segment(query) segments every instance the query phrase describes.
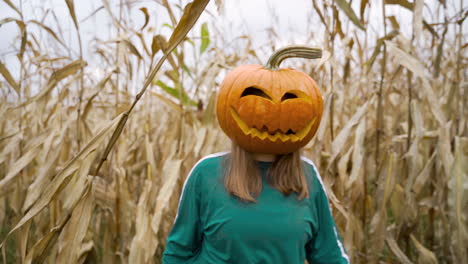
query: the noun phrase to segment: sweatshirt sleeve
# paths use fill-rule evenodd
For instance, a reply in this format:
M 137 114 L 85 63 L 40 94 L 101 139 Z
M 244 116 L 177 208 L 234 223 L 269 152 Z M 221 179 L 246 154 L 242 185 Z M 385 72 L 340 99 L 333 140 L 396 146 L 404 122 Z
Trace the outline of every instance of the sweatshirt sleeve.
M 184 184 L 179 202 L 178 210 L 174 222 L 172 229 L 168 237 L 167 242 L 162 261 L 163 264 L 174 264 L 185 263 L 197 254 L 201 244 L 202 235 L 199 210 L 200 208 L 200 192 L 198 182 L 199 175 L 195 167 L 189 174 Z
M 337 230 L 330 208 L 328 199 L 323 184 L 316 170 L 317 181 L 315 181 L 318 191 L 312 202 L 315 207 L 316 213 L 317 211 L 318 225 L 317 230 L 314 237 L 306 244 L 306 256 L 309 263 L 314 264 L 349 264 L 350 261 Z

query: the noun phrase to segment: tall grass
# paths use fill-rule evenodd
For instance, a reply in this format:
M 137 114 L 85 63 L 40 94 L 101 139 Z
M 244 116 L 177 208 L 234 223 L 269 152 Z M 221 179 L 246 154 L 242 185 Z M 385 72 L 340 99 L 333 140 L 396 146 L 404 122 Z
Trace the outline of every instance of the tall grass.
M 243 63 L 249 63 L 268 53 L 281 37 L 271 33 L 270 45 L 252 49 L 252 36 L 242 36 L 244 45 L 233 46 L 217 34 L 216 24 L 198 23 L 193 26 L 207 1 L 195 1 L 189 9 L 171 1 L 159 1 L 169 19 L 156 26 L 172 31 L 169 35 L 155 33 L 151 9 L 122 2 L 104 1 L 91 17 L 102 11 L 112 20 L 109 39 L 99 39 L 93 44 L 90 57 L 83 54 L 80 23 L 87 14 L 76 14 L 73 0 L 65 1 L 79 41 L 79 54 L 73 54 L 68 50 L 72 44 L 64 40 L 61 25 L 49 25 L 39 18 L 23 16 L 22 2 L 3 1 L 14 12 L 14 16 L 0 18 L 0 25 L 14 23 L 19 30 L 15 53 L 19 67 L 18 73 L 0 57 L 2 97 L 0 107 L 0 217 L 3 263 L 159 263 L 174 218 L 182 183 L 193 164 L 204 155 L 229 148 L 229 142 L 217 125 L 214 111 L 216 88 L 228 70 Z M 310 74 L 320 84 L 325 102 L 324 116 L 317 135 L 303 150 L 319 167 L 329 192 L 334 215 L 353 263 L 463 263 L 467 260 L 468 134 L 466 33 L 463 29 L 467 11 L 462 1 L 439 1 L 432 5 L 424 5 L 424 1 L 385 0 L 385 6 L 373 1 L 360 1 L 360 6 L 345 0 L 325 1 L 312 0 L 310 13 L 316 18 L 314 29 L 324 33 L 324 40 L 309 39 L 324 49 L 324 57 L 320 62 L 296 61 L 291 65 Z M 412 10 L 411 36 L 404 35 L 406 25 L 386 11 L 390 7 Z M 380 15 L 382 30 L 374 34 L 369 28 L 372 12 L 377 10 Z M 143 25 L 135 25 L 128 14 L 137 9 L 145 17 Z M 87 65 L 90 60 L 101 62 L 100 74 L 95 74 Z M 219 10 L 223 10 L 223 1 L 215 1 Z M 211 19 L 223 19 L 221 14 Z

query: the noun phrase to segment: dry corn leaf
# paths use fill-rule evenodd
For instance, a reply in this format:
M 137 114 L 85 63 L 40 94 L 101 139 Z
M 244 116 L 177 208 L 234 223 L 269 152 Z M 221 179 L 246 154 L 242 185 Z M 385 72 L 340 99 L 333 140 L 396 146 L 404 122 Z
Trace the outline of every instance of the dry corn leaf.
M 4 0 L 5 3 L 9 6 L 21 16 L 22 14 L 16 6 L 9 0 Z
M 386 240 L 387 244 L 392 252 L 398 259 L 402 264 L 413 264 L 406 254 L 401 250 L 394 238 L 393 235 L 388 235 L 390 236 L 387 236 L 385 240 Z
M 129 254 L 128 263 L 149 263 L 150 258 L 152 257 L 157 246 L 157 240 L 156 233 L 151 228 L 151 222 L 153 217 L 150 211 L 148 201 L 149 201 L 152 188 L 153 188 L 151 180 L 146 180 L 144 187 L 143 192 L 140 197 L 137 207 L 137 212 L 135 222 L 135 226 L 136 232 L 130 244 L 130 250 Z
M 456 137 L 455 140 L 456 149 L 455 156 L 451 170 L 450 177 L 448 184 L 449 191 L 448 195 L 448 204 L 450 209 L 451 222 L 455 224 L 453 226 L 454 234 L 452 244 L 456 252 L 457 262 L 462 262 L 467 259 L 466 246 L 468 242 L 467 217 L 468 218 L 467 212 L 468 204 L 468 177 L 466 168 L 462 168 L 466 161 L 466 154 L 462 153 L 460 137 Z
M 4 196 L 0 196 L 0 226 L 4 226 L 4 221 L 6 218 L 6 213 L 7 209 L 6 204 L 6 197 Z
M 129 39 L 123 39 L 122 41 L 128 49 L 129 49 L 130 53 L 134 54 L 138 59 L 143 59 L 143 58 L 138 50 Z
M 365 152 L 364 147 L 364 141 L 366 133 L 366 120 L 361 120 L 356 130 L 355 134 L 356 134 L 354 143 L 352 159 L 352 169 L 350 174 L 349 179 L 346 183 L 346 188 L 350 188 L 357 179 L 362 175 L 363 169 L 363 161 Z
M 331 94 L 327 95 L 329 96 L 325 96 L 324 102 L 325 100 L 324 108 L 324 112 L 322 116 L 322 119 L 319 126 L 316 137 L 318 142 L 323 142 L 325 137 L 326 132 L 328 127 L 329 115 L 331 107 L 331 103 L 333 95 Z
M 149 17 L 148 9 L 146 7 L 142 7 L 138 9 L 141 11 L 142 11 L 145 17 L 145 21 L 143 25 L 140 29 L 140 31 L 144 29 L 148 24 L 150 16 Z
M 383 175 L 385 175 L 385 179 L 381 180 L 380 186 L 378 188 L 380 195 L 383 190 L 383 194 L 380 198 L 380 202 L 378 206 L 377 211 L 372 218 L 370 225 L 370 233 L 372 236 L 370 243 L 371 250 L 374 250 L 375 252 L 379 252 L 383 249 L 385 240 L 379 239 L 387 236 L 386 233 L 387 231 L 385 227 L 387 219 L 387 202 L 393 189 L 394 184 L 393 173 L 394 159 L 395 153 L 391 152 L 389 155 L 388 162 L 386 166 L 387 173 Z
M 29 240 L 31 223 L 29 221 L 29 223 L 23 226 L 18 233 L 19 246 L 19 250 L 21 257 L 21 261 L 24 263 L 26 259 L 26 254 L 28 242 Z
M 110 79 L 112 75 L 112 74 L 117 73 L 117 68 L 110 72 L 97 84 L 95 88 L 95 92 L 90 96 L 84 108 L 82 116 L 83 120 L 86 120 L 91 109 L 93 101 L 97 96 L 105 87 L 106 84 Z
M 37 25 L 45 30 L 59 43 L 66 49 L 68 49 L 68 48 L 65 44 L 57 35 L 54 30 L 53 30 L 49 27 L 42 23 L 36 20 L 30 20 L 26 23 L 32 23 L 36 25 Z
M 208 104 L 205 109 L 203 113 L 202 122 L 203 125 L 207 125 L 215 123 L 216 117 L 216 102 L 217 94 L 214 92 L 212 92 L 209 97 L 208 102 Z
M 108 0 L 102 0 L 103 5 L 105 9 L 108 13 L 111 18 L 113 25 L 114 23 L 115 28 L 120 28 L 124 31 L 128 31 L 126 29 L 114 15 L 112 11 L 111 7 Z
M 418 261 L 419 264 L 437 264 L 438 262 L 436 257 L 434 253 L 425 247 L 415 238 L 413 234 L 410 234 L 410 237 L 412 242 L 418 251 L 419 254 Z
M 180 176 L 180 172 L 181 168 L 182 160 L 168 160 L 170 161 L 165 161 L 165 163 L 162 171 L 165 176 L 165 179 L 157 197 L 156 204 L 151 225 L 152 230 L 155 234 L 159 233 L 160 226 L 163 214 L 165 213 L 169 204 L 169 200 L 172 196 L 174 194 L 174 190 L 176 186 L 177 181 Z
M 152 52 L 152 56 L 153 56 L 160 50 L 164 50 L 162 51 L 166 53 L 167 47 L 167 42 L 164 36 L 160 35 L 156 35 L 154 36 L 153 37 L 151 47 Z
M 199 156 L 201 148 L 205 142 L 205 139 L 208 133 L 208 128 L 205 126 L 203 126 L 201 127 L 195 131 L 194 130 L 195 134 L 196 141 L 193 148 L 193 153 L 195 156 Z
M 421 191 L 426 183 L 429 183 L 429 179 L 431 171 L 433 167 L 434 158 L 436 157 L 435 153 L 433 153 L 433 154 L 427 162 L 422 171 L 416 177 L 414 182 L 411 186 L 412 189 L 415 195 L 415 196 L 419 195 Z
M 116 194 L 114 188 L 111 188 L 106 182 L 103 178 L 94 176 L 92 180 L 95 199 L 100 208 L 104 208 L 110 210 L 114 204 L 116 200 Z
M 72 18 L 74 25 L 77 30 L 79 30 L 79 24 L 77 20 L 75 11 L 74 2 L 73 0 L 65 0 L 66 3 L 70 14 Z
M 348 170 L 348 165 L 353 148 L 351 146 L 339 159 L 337 166 L 338 170 L 338 176 L 339 182 L 338 182 L 336 187 L 335 188 L 340 191 L 340 196 L 343 196 L 344 193 L 345 183 L 349 181 Z
M 144 58 L 147 57 L 145 58 L 152 56 L 152 55 L 147 46 L 147 45 L 144 34 L 143 34 L 140 32 L 136 32 L 136 35 L 140 41 L 141 46 L 142 46 L 145 53 L 145 56 L 143 56 Z
M 424 0 L 416 0 L 414 1 L 413 18 L 413 32 L 415 41 L 419 41 L 423 28 L 423 18 L 422 14 L 424 5 Z
M 402 222 L 403 219 L 408 220 L 404 218 L 407 214 L 406 210 L 408 210 L 408 205 L 406 202 L 405 195 L 405 191 L 401 185 L 397 183 L 394 187 L 392 193 L 390 197 L 390 207 L 392 211 L 393 215 L 393 216 L 397 222 Z
M 224 0 L 215 0 L 215 4 L 217 8 L 218 14 L 223 14 L 224 6 Z
M 333 205 L 333 208 L 336 208 L 346 220 L 349 220 L 349 217 L 347 211 L 344 207 L 342 203 L 340 201 L 336 196 L 335 194 L 331 189 L 325 181 L 325 185 L 326 193 L 328 197 L 330 204 Z
M 420 78 L 423 84 L 423 90 L 425 95 L 431 106 L 430 108 L 440 125 L 445 125 L 447 121 L 445 115 L 442 110 L 441 105 L 438 99 L 431 86 L 428 78 L 426 75 L 426 71 L 423 64 L 413 56 L 402 50 L 397 48 L 395 44 L 389 41 L 384 41 L 387 46 L 389 53 L 395 56 L 397 62 L 410 70 L 417 76 Z
M 91 152 L 95 151 L 97 147 L 99 147 L 108 132 L 114 128 L 120 117 L 120 115 L 113 120 L 102 126 L 91 141 L 71 160 L 68 163 L 53 179 L 46 187 L 48 191 L 43 194 L 32 206 L 20 220 L 13 229 L 11 229 L 0 245 L 2 247 L 6 239 L 15 231 L 22 226 L 43 209 L 45 208 L 56 195 L 59 190 L 67 183 L 67 179 L 80 167 L 81 161 L 87 157 Z
M 170 99 L 165 96 L 155 92 L 151 91 L 150 90 L 150 94 L 154 95 L 156 97 L 168 105 L 174 110 L 178 112 L 182 112 L 182 108 L 181 108 L 180 104 L 178 104 L 174 102 Z
M 405 7 L 406 9 L 413 10 L 414 8 L 414 4 L 406 0 L 384 0 L 384 3 L 390 5 L 399 5 Z
M 94 241 L 89 241 L 87 242 L 82 244 L 79 250 L 79 258 L 77 262 L 77 264 L 83 264 L 87 262 L 85 262 L 88 258 L 88 252 L 90 252 L 96 245 L 92 242 Z
M 0 64 L 0 72 L 10 86 L 14 89 L 18 96 L 20 93 L 20 87 L 19 85 L 14 79 L 9 71 L 6 67 L 1 61 Z
M 153 150 L 153 144 L 150 140 L 148 133 L 146 136 L 145 134 L 145 149 L 146 159 L 149 165 L 154 172 L 158 167 L 156 162 L 155 157 Z M 152 176 L 156 174 L 155 173 L 151 173 L 153 174 L 149 175 L 150 179 L 154 179 L 156 178 Z
M 230 148 L 230 142 L 213 119 L 212 110 L 215 90 L 226 71 L 239 64 L 261 62 L 259 57 L 278 47 L 274 37 L 280 31 L 273 29 L 268 43 L 259 50 L 251 36 L 239 36 L 239 45 L 216 33 L 212 35 L 211 52 L 204 54 L 205 61 L 190 60 L 191 50 L 199 50 L 187 36 L 183 37 L 178 51 L 169 51 L 168 44 L 155 37 L 151 51 L 147 50 L 145 42 L 151 41 L 152 36 L 160 33 L 145 14 L 145 32 L 137 32 L 144 23 L 134 24 L 123 15 L 121 20 L 113 20 L 119 32 L 117 39 L 128 39 L 141 51 L 142 61 L 133 58 L 129 47 L 105 45 L 110 38 L 108 32 L 80 32 L 101 40 L 88 54 L 93 68 L 63 80 L 45 96 L 21 108 L 13 108 L 46 89 L 51 71 L 70 62 L 70 58 L 55 54 L 70 51 L 50 50 L 47 39 L 36 37 L 36 31 L 28 29 L 21 20 L 13 18 L 0 19 L 0 24 L 15 22 L 18 28 L 16 48 L 10 56 L 17 56 L 22 72 L 21 82 L 14 78 L 21 87 L 21 103 L 6 78 L 0 76 L 0 90 L 7 100 L 0 100 L 0 157 L 0 179 L 11 172 L 15 163 L 36 145 L 40 144 L 39 151 L 28 165 L 16 176 L 5 195 L 0 196 L 0 223 L 7 228 L 36 207 L 38 202 L 55 190 L 55 194 L 38 213 L 15 232 L 16 241 L 9 241 L 4 262 L 25 262 L 22 258 L 40 263 L 58 262 L 57 255 L 69 262 L 127 263 L 132 245 L 132 260 L 144 262 L 151 255 L 148 262 L 155 263 L 160 259 L 177 202 L 178 184 L 166 192 L 169 202 L 159 211 L 152 211 L 157 203 L 159 189 L 169 180 L 165 164 L 174 160 L 175 153 L 187 165 L 193 164 L 201 156 Z M 431 18 L 442 20 L 447 15 L 449 24 L 427 25 L 423 11 L 421 19 L 415 10 L 415 31 L 422 26 L 434 36 L 433 42 L 422 31 L 412 40 L 394 31 L 380 39 L 372 32 L 347 32 L 341 11 L 336 3 L 313 0 L 313 5 L 318 17 L 310 16 L 311 24 L 318 22 L 325 33 L 323 40 L 307 35 L 306 39 L 335 52 L 341 50 L 341 56 L 332 56 L 316 65 L 291 63 L 311 75 L 324 90 L 325 110 L 318 133 L 304 150 L 323 171 L 331 161 L 338 166 L 340 179 L 327 178 L 336 193 L 329 193 L 331 203 L 338 208 L 335 219 L 347 249 L 355 263 L 411 263 L 403 249 L 406 227 L 419 224 L 413 235 L 437 255 L 456 263 L 463 263 L 466 258 L 466 222 L 468 181 L 462 172 L 468 171 L 466 156 L 468 150 L 463 92 L 465 88 L 463 55 L 467 45 L 458 43 L 458 34 L 437 33 L 463 29 L 463 12 L 450 13 L 442 0 L 429 7 L 448 11 L 436 13 Z M 141 83 L 145 68 L 155 65 L 150 53 L 159 51 L 161 45 L 170 65 L 154 78 L 167 78 L 177 86 L 190 87 L 188 93 L 203 104 L 203 111 L 184 109 L 169 98 L 145 97 L 129 119 L 118 142 L 114 136 L 115 147 L 99 175 L 93 177 L 97 210 L 93 210 L 87 230 L 74 237 L 67 229 L 71 228 L 71 210 L 82 195 L 82 186 L 88 169 L 83 155 L 56 190 L 49 184 L 77 153 L 77 133 L 81 134 L 81 143 L 91 140 L 94 128 L 120 111 L 129 110 L 137 83 Z M 343 145 L 333 152 L 330 137 L 330 121 L 336 136 L 340 134 L 360 106 L 372 97 L 381 78 L 380 69 L 385 71 L 382 115 L 384 120 L 379 156 L 388 160 L 388 153 L 394 154 L 392 183 L 385 186 L 389 162 L 375 164 L 376 104 L 369 104 L 365 115 L 351 129 Z M 407 71 L 402 65 L 392 65 L 396 57 L 389 51 L 391 58 L 385 64 L 363 64 L 378 59 L 385 40 L 395 39 L 396 46 L 420 64 Z M 356 8 L 361 4 L 360 21 L 364 26 L 370 14 L 381 11 L 382 5 L 364 0 L 351 5 Z M 79 129 L 62 130 L 69 119 L 73 128 L 77 125 L 77 100 L 81 88 L 77 79 L 84 77 L 85 106 L 80 114 Z M 167 9 L 174 26 L 184 7 L 165 0 L 159 7 Z M 143 12 L 133 5 L 110 5 L 108 0 L 107 8 L 116 15 Z M 70 0 L 66 0 L 70 17 L 58 18 L 52 29 L 61 41 L 65 27 L 59 22 L 73 19 Z M 74 259 L 63 257 L 70 241 L 76 238 L 81 241 L 73 250 Z M 410 9 L 416 9 L 416 1 L 385 0 Z M 53 7 L 46 15 L 39 8 L 36 14 L 50 22 L 56 11 Z M 113 18 L 101 6 L 89 16 Z M 390 16 L 387 24 L 394 29 L 403 26 L 402 21 Z M 442 117 L 434 115 L 433 100 L 440 102 Z M 5 66 L 14 77 L 18 68 L 4 60 Z M 61 44 L 43 27 L 45 36 L 60 48 Z M 138 218 L 136 203 L 145 199 L 146 210 L 140 210 Z M 115 65 L 120 67 L 120 73 L 114 76 L 107 71 Z M 160 218 L 158 233 L 152 231 L 156 216 Z M 147 236 L 154 240 L 156 234 L 156 242 L 146 245 L 141 242 Z M 145 180 L 149 177 L 153 186 L 145 193 Z M 344 38 L 331 41 L 342 29 Z M 391 188 L 390 196 L 384 198 L 385 188 Z M 212 23 L 214 33 L 219 31 L 218 24 Z M 175 27 L 169 26 L 164 29 L 168 34 Z M 330 14 L 341 15 L 335 22 Z M 134 35 L 139 38 L 141 46 L 136 45 Z M 136 236 L 137 223 L 143 223 Z M 93 151 L 85 160 L 92 160 Z M 182 174 L 189 167 L 180 167 Z M 417 253 L 410 256 L 417 262 Z
M 204 10 L 206 6 L 209 2 L 209 0 L 195 0 L 186 5 L 184 12 L 180 20 L 174 30 L 168 42 L 168 52 L 172 51 L 185 37 L 191 28 L 192 28 L 199 17 Z
M 24 107 L 35 101 L 38 101 L 51 92 L 51 91 L 60 81 L 69 76 L 74 74 L 87 65 L 86 61 L 77 60 L 52 73 L 48 81 L 45 89 L 44 89 L 36 95 L 28 99 L 28 100 L 17 107 L 18 108 Z
M 400 25 L 397 20 L 395 16 L 388 16 L 388 18 L 390 21 L 392 25 L 393 30 L 400 31 Z
M 416 134 L 417 137 L 423 137 L 424 134 L 426 130 L 424 126 L 424 120 L 422 114 L 420 110 L 419 104 L 417 101 L 413 101 L 411 104 L 411 115 L 414 126 L 414 127 Z
M 385 40 L 390 40 L 398 36 L 399 32 L 400 31 L 394 30 L 393 30 L 385 36 L 378 39 L 377 40 L 376 45 L 374 49 L 370 58 L 365 64 L 367 67 L 367 73 L 369 73 L 375 61 L 380 53 Z
M 352 261 L 358 253 L 357 251 L 362 247 L 363 237 L 364 233 L 362 229 L 361 222 L 352 212 L 350 212 L 348 221 L 346 223 L 346 228 L 342 231 L 343 237 L 343 242 L 346 246 L 346 249 L 350 260 Z
M 13 136 L 4 147 L 0 153 L 0 164 L 5 162 L 17 147 L 22 139 L 19 133 L 17 136 Z
M 450 172 L 454 163 L 454 158 L 453 154 L 451 150 L 451 137 L 450 135 L 451 123 L 448 123 L 443 126 L 439 127 L 439 138 L 437 146 L 437 150 L 438 156 L 442 162 L 445 174 L 445 177 L 449 178 L 451 174 Z
M 7 173 L 5 177 L 0 180 L 0 196 L 4 195 L 7 192 L 9 187 L 14 183 L 13 181 L 19 174 L 36 156 L 40 151 L 41 144 L 38 144 L 29 150 L 11 166 L 10 171 Z
M 58 237 L 59 233 L 63 227 L 63 225 L 58 225 L 50 230 L 47 234 L 39 239 L 32 247 L 29 251 L 24 263 L 26 264 L 37 263 L 44 263 L 44 259 L 46 258 L 46 254 L 42 254 L 45 252 L 49 252 L 49 247 L 56 242 L 56 241 Z
M 371 100 L 366 101 L 362 106 L 357 109 L 355 113 L 345 125 L 341 130 L 340 132 L 333 141 L 331 148 L 332 152 L 331 157 L 329 163 L 331 165 L 335 159 L 338 154 L 343 150 L 344 146 L 347 142 L 348 137 L 350 136 L 351 130 L 361 119 L 365 114 L 367 111 L 368 106 L 373 102 L 373 98 L 369 99 Z
M 415 8 L 414 3 L 410 2 L 406 0 L 384 0 L 385 4 L 392 5 L 399 5 L 403 7 L 412 12 L 416 11 L 415 10 Z M 428 24 L 423 18 L 422 23 L 423 25 L 433 36 L 438 37 L 438 35 L 437 33 L 430 24 Z
M 171 35 L 167 52 L 150 71 L 145 80 L 143 87 L 137 95 L 135 100 L 127 112 L 125 112 L 121 119 L 120 119 L 116 129 L 113 134 L 106 148 L 96 171 L 98 172 L 121 133 L 127 121 L 129 115 L 139 100 L 153 80 L 165 60 L 169 55 L 185 37 L 186 35 L 196 22 L 210 0 L 194 0 L 185 7 L 182 17 Z M 103 2 L 108 4 L 107 0 L 103 0 Z
M 37 175 L 33 182 L 28 187 L 24 203 L 23 202 L 22 213 L 26 212 L 38 198 L 42 192 L 46 190 L 45 187 L 48 182 L 53 175 L 51 175 L 51 171 L 53 171 L 53 165 L 57 164 L 57 161 L 61 152 L 61 148 L 59 146 L 63 141 L 69 126 L 72 122 L 68 122 L 68 124 L 64 126 L 58 137 L 56 137 L 54 148 L 50 147 L 53 153 L 48 153 L 46 161 L 44 162 Z
M 10 139 L 18 135 L 20 133 L 18 132 L 12 132 L 12 133 L 4 135 L 5 136 L 0 137 L 0 144 L 1 142 L 2 141 L 3 141 L 7 139 Z M 0 112 L 0 116 L 4 113 L 2 112 L 4 111 Z
M 60 190 L 62 206 L 63 210 L 67 212 L 73 208 L 75 208 L 76 203 L 81 199 L 87 190 L 88 181 L 88 177 L 92 163 L 95 161 L 96 156 L 96 152 L 94 150 L 86 157 L 80 162 L 80 166 L 77 172 L 72 175 L 71 179 L 67 183 L 63 190 Z
M 85 187 L 86 191 L 74 209 L 70 219 L 64 228 L 59 238 L 60 243 L 59 246 L 60 247 L 58 255 L 56 259 L 56 263 L 76 263 L 81 254 L 81 246 L 91 219 L 91 214 L 94 207 L 94 202 L 93 191 L 88 186 L 90 181 L 85 177 L 88 180 L 82 183 Z
M 337 4 L 348 17 L 358 28 L 365 31 L 365 27 L 363 26 L 358 18 L 355 13 L 350 4 L 345 0 L 334 0 Z
M 120 222 L 121 230 L 131 230 L 134 224 L 134 218 L 136 210 L 136 203 L 134 200 L 134 193 L 132 193 L 130 189 L 128 180 L 132 180 L 132 178 L 127 175 L 124 168 L 121 167 L 116 169 L 116 175 L 115 188 L 110 189 L 110 187 L 106 188 L 106 193 L 108 199 L 107 202 L 115 205 L 119 201 L 120 213 L 121 217 Z M 150 203 L 154 205 L 155 196 L 151 194 L 150 199 Z M 128 233 L 129 234 L 123 234 L 121 235 L 128 240 L 132 234 Z M 154 193 L 156 188 L 153 188 L 152 193 Z M 160 187 L 153 184 L 154 187 Z M 117 214 L 117 209 L 115 213 Z
M 406 180 L 405 189 L 406 193 L 410 193 L 411 188 L 412 189 L 418 175 L 422 177 L 420 180 L 424 180 L 426 178 L 425 174 L 421 174 L 424 164 L 423 155 L 419 155 L 421 141 L 424 136 L 425 131 L 424 124 L 422 116 L 419 105 L 416 101 L 413 101 L 411 107 L 411 115 L 413 123 L 415 133 L 414 134 L 414 138 L 411 143 L 410 147 L 408 151 L 404 156 L 407 161 L 409 169 L 409 176 Z M 424 182 L 417 182 L 420 184 Z

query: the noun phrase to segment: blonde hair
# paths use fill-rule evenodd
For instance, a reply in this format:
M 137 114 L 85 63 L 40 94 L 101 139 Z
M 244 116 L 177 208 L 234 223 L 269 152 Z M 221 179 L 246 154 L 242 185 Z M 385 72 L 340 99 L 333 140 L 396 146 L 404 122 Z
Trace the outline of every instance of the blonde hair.
M 224 160 L 224 183 L 225 187 L 228 192 L 244 201 L 251 202 L 255 202 L 262 189 L 262 179 L 256 163 L 251 153 L 246 151 L 233 142 L 230 154 Z M 278 155 L 268 171 L 268 182 L 276 189 L 285 195 L 290 195 L 292 192 L 298 194 L 298 201 L 309 196 L 309 191 L 301 160 L 300 150 L 284 155 Z

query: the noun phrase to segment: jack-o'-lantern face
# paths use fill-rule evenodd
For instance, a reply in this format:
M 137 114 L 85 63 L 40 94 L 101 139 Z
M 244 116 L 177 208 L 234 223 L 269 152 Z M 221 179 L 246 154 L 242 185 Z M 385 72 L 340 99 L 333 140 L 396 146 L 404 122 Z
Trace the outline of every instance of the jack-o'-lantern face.
M 304 73 L 293 69 L 287 69 L 271 70 L 259 65 L 245 65 L 239 67 L 227 75 L 220 88 L 217 103 L 217 117 L 222 130 L 236 143 L 249 152 L 275 154 L 286 154 L 297 150 L 307 144 L 315 134 L 321 119 L 323 108 L 323 103 L 321 95 L 315 82 L 311 77 Z

